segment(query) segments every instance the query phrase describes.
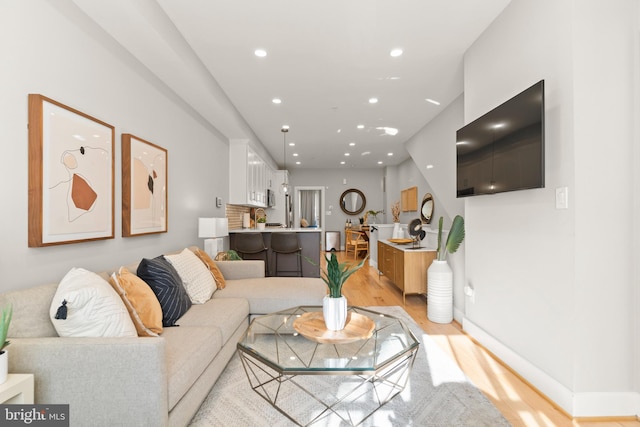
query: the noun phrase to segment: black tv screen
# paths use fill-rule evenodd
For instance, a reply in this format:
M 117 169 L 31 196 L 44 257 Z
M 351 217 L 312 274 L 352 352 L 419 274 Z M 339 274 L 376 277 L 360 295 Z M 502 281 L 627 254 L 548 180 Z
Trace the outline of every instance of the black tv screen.
M 456 147 L 457 155 L 457 197 L 463 197 L 537 188 L 544 188 L 544 79 L 537 83 L 457 131 Z

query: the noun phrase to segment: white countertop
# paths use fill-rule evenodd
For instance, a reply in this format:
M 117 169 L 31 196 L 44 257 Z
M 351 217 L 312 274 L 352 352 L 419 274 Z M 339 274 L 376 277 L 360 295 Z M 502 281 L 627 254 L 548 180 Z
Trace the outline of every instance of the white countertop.
M 379 241 L 398 249 L 403 251 L 422 252 L 434 252 L 438 249 L 436 247 L 422 246 L 419 248 L 413 249 L 413 243 L 403 244 L 398 244 L 390 242 L 384 239 Z M 423 240 L 421 244 L 426 244 Z
M 298 232 L 303 233 L 316 232 L 320 232 L 323 230 L 320 228 L 293 228 L 271 227 L 264 227 L 266 229 L 260 230 L 253 228 L 249 228 L 235 229 L 229 230 L 229 233 L 239 233 L 260 232 L 264 233 L 283 232 Z

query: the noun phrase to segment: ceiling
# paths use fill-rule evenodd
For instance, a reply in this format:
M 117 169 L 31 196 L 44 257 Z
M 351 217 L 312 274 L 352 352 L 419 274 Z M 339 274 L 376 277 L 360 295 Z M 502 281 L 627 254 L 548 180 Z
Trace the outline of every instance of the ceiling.
M 72 0 L 93 20 L 225 137 L 258 140 L 281 168 L 284 164 L 283 125 L 291 126 L 285 140 L 296 145 L 286 148 L 286 168 L 372 168 L 396 165 L 409 158 L 403 144 L 463 92 L 463 53 L 504 8 L 510 0 L 233 0 L 156 0 L 118 1 Z M 401 56 L 393 57 L 389 54 L 395 47 L 404 50 Z M 266 57 L 257 57 L 253 52 L 259 48 L 267 52 Z M 397 135 L 390 135 L 384 128 L 397 128 Z M 273 104 L 273 98 L 280 98 L 281 104 Z M 370 103 L 369 98 L 378 98 L 377 104 Z

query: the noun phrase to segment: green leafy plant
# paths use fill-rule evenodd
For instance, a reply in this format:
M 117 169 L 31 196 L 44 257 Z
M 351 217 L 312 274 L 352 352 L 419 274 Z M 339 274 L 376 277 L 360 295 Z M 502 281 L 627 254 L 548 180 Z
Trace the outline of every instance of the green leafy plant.
M 260 223 L 266 223 L 267 218 L 265 217 L 261 217 L 257 219 L 257 222 Z
M 12 315 L 12 304 L 7 304 L 2 311 L 2 315 L 0 319 L 0 353 L 4 352 L 4 348 L 10 344 L 10 341 L 6 341 L 9 326 L 11 321 Z
M 219 252 L 215 258 L 216 261 L 229 261 L 242 260 L 242 259 L 235 250 L 229 250 L 227 251 Z
M 332 252 L 331 257 L 327 262 L 327 267 L 326 271 L 322 271 L 322 278 L 329 288 L 329 296 L 332 298 L 340 298 L 342 295 L 342 288 L 344 284 L 349 277 L 363 266 L 368 257 L 368 255 L 360 262 L 358 264 L 354 265 L 348 262 L 338 263 L 336 254 Z
M 440 261 L 445 261 L 447 253 L 455 253 L 464 239 L 465 235 L 464 220 L 459 214 L 454 219 L 445 244 L 442 246 L 442 236 L 443 218 L 441 215 L 439 222 L 437 252 L 437 259 Z

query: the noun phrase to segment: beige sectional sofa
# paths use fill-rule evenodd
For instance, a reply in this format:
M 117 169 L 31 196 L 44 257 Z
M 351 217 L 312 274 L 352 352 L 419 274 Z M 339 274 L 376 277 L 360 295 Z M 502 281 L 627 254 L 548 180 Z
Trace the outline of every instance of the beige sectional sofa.
M 208 302 L 192 306 L 177 322 L 179 326 L 165 328 L 160 337 L 112 338 L 60 338 L 48 314 L 58 284 L 49 284 L 23 290 L 0 294 L 0 307 L 11 301 L 14 308 L 13 320 L 10 327 L 9 372 L 35 374 L 35 399 L 37 404 L 69 404 L 71 426 L 184 426 L 189 422 L 236 350 L 236 344 L 247 328 L 251 316 L 282 310 L 296 305 L 320 305 L 326 292 L 324 282 L 319 278 L 264 277 L 263 261 L 222 261 L 217 263 L 226 280 L 226 287 L 216 291 Z M 135 273 L 137 263 L 126 267 Z

